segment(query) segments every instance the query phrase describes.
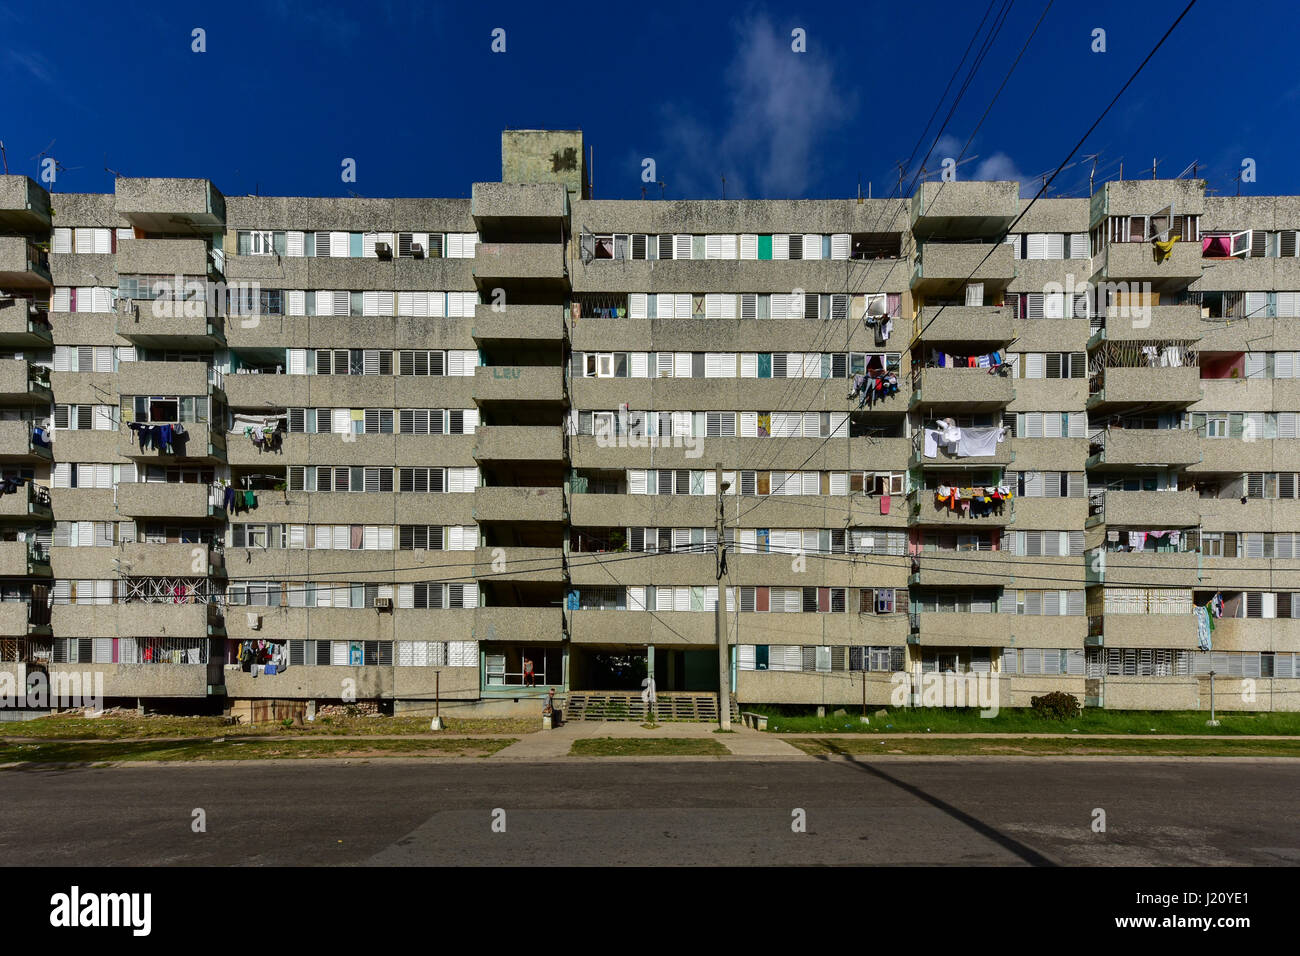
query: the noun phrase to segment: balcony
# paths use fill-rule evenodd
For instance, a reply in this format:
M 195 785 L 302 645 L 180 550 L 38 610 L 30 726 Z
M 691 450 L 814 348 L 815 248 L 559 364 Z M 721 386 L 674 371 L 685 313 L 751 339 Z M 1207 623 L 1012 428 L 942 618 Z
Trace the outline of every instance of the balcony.
M 913 613 L 915 641 L 908 642 L 933 647 L 1003 647 L 1009 645 L 1015 624 L 1019 621 L 1021 630 L 1028 630 L 1022 617 L 1005 613 L 943 612 L 929 611 Z
M 121 300 L 115 314 L 116 332 L 128 341 L 148 347 L 168 347 L 186 350 L 209 350 L 224 346 L 225 318 L 217 315 L 185 315 L 187 304 L 157 299 L 156 303 L 172 313 L 160 315 L 154 309 L 155 302 Z
M 479 607 L 474 609 L 472 639 L 479 642 L 510 641 L 540 642 L 561 641 L 565 636 L 564 612 L 559 607 Z
M 956 405 L 969 412 L 985 412 L 1001 410 L 1015 398 L 1014 381 L 1010 376 L 990 373 L 988 369 L 950 368 L 931 368 L 916 368 L 912 373 L 912 393 L 910 405 L 912 409 L 951 405 Z
M 122 545 L 120 559 L 123 573 L 138 577 L 197 576 L 224 575 L 225 557 L 223 552 L 209 545 L 194 543 L 136 543 Z
M 121 514 L 130 517 L 157 518 L 208 518 L 221 513 L 220 499 L 213 487 L 205 483 L 180 483 L 139 482 L 118 484 L 116 492 L 118 509 Z
M 48 577 L 51 571 L 48 551 L 29 541 L 0 541 L 0 577 L 24 577 L 35 576 Z
M 1201 462 L 1201 443 L 1198 433 L 1191 429 L 1127 429 L 1113 427 L 1097 431 L 1091 436 L 1090 445 L 1091 454 L 1086 463 L 1088 470 L 1133 467 L 1183 467 Z
M 1157 249 L 1152 242 L 1134 242 L 1110 243 L 1103 248 L 1101 255 L 1092 260 L 1095 270 L 1094 281 L 1119 282 L 1150 282 L 1153 292 L 1171 292 L 1183 289 L 1201 277 L 1203 264 L 1200 242 L 1177 241 L 1167 259 L 1159 262 Z
M 1160 553 L 1159 552 L 1105 552 L 1102 560 L 1090 559 L 1088 565 L 1089 583 L 1121 587 L 1191 588 L 1200 586 L 1201 576 L 1199 569 L 1200 556 L 1194 551 Z M 1120 531 L 1121 541 L 1126 535 Z
M 563 403 L 567 399 L 563 371 L 559 366 L 481 366 L 476 369 L 473 388 L 473 400 L 480 404 L 496 402 Z
M 1111 306 L 1104 320 L 1104 332 L 1097 339 L 1126 340 L 1194 341 L 1206 334 L 1223 328 L 1223 320 L 1202 320 L 1199 307 L 1192 305 L 1160 305 L 1141 307 Z
M 922 245 L 912 274 L 911 287 L 913 293 L 923 295 L 954 295 L 963 291 L 968 282 L 984 282 L 987 294 L 990 290 L 1004 289 L 1014 278 L 1016 273 L 1014 254 L 1010 245 L 1003 243 L 964 243 L 929 241 Z
M 564 579 L 564 557 L 561 548 L 504 546 L 499 547 L 485 547 L 476 548 L 474 572 L 475 576 L 494 582 L 522 582 L 561 583 Z M 498 570 L 497 558 L 504 560 L 504 566 Z
M 12 290 L 31 289 L 48 292 L 52 284 L 47 252 L 25 236 L 0 236 L 0 289 Z
M 1108 613 L 1090 618 L 1090 632 L 1100 630 L 1100 635 L 1089 638 L 1089 646 L 1151 648 L 1197 649 L 1198 645 L 1196 618 L 1191 614 L 1135 614 Z
M 53 457 L 51 448 L 49 444 L 42 445 L 35 439 L 33 423 L 28 421 L 0 421 L 0 460 L 9 461 L 19 461 L 33 463 L 50 461 Z
M 920 238 L 938 235 L 960 238 L 971 237 L 994 237 L 1007 229 L 1020 213 L 1019 183 L 1013 182 L 940 181 L 920 183 L 911 201 L 911 227 L 913 234 Z
M 164 635 L 170 638 L 201 638 L 225 634 L 225 621 L 217 604 L 153 602 L 134 601 L 115 605 L 117 636 L 149 637 Z M 63 633 L 79 633 L 74 630 Z
M 559 426 L 511 426 L 493 425 L 479 427 L 475 435 L 473 455 L 476 461 L 562 462 L 564 456 L 563 436 Z
M 117 272 L 121 275 L 208 276 L 211 260 L 209 247 L 206 239 L 194 238 L 190 239 L 123 239 L 119 241 L 116 262 Z
M 1011 341 L 1014 337 L 1013 324 L 1009 310 L 1003 307 L 989 306 L 927 306 L 922 308 L 913 325 L 913 341 L 927 343 L 957 342 L 986 348 L 991 351 Z
M 569 211 L 568 195 L 565 186 L 559 183 L 525 183 L 481 182 L 472 184 L 471 213 L 481 232 L 504 228 L 513 231 L 540 231 L 548 229 L 558 238 Z
M 538 522 L 559 523 L 565 521 L 566 507 L 564 491 L 561 487 L 519 487 L 500 486 L 477 488 L 474 493 L 473 520 L 481 524 L 491 522 Z
M 226 435 L 222 430 L 213 428 L 205 423 L 186 423 L 180 426 L 184 429 L 184 437 L 174 439 L 170 451 L 159 447 L 160 435 L 159 426 L 153 425 L 148 447 L 144 447 L 140 431 L 131 429 L 128 425 L 120 426 L 117 453 L 122 457 L 151 464 L 168 464 L 191 461 L 226 462 Z
M 186 233 L 203 234 L 219 232 L 225 226 L 225 198 L 209 181 L 204 179 L 136 178 L 119 177 L 115 181 L 115 211 L 133 226 L 144 231 L 168 234 Z M 200 274 L 207 274 L 205 267 Z
M 1015 453 L 1012 449 L 1012 440 L 1008 437 L 997 443 L 993 455 L 960 455 L 949 451 L 947 446 L 936 443 L 933 456 L 926 456 L 925 451 L 925 432 L 922 428 L 914 433 L 912 441 L 912 451 L 908 463 L 908 468 L 927 467 L 960 468 L 981 468 L 991 466 L 1005 466 L 1015 460 Z
M 8 405 L 39 406 L 46 409 L 52 399 L 48 370 L 22 359 L 0 359 L 0 403 Z
M 213 388 L 220 388 L 224 378 L 221 372 L 203 362 L 193 361 L 136 361 L 120 363 L 118 374 L 118 392 L 123 396 L 154 395 L 202 396 L 211 394 Z
M 485 290 L 485 298 L 490 298 L 490 291 L 496 284 L 508 288 L 522 284 L 535 291 L 549 290 L 562 293 L 568 286 L 568 274 L 564 254 L 564 247 L 556 233 L 556 241 L 528 243 L 478 243 L 473 262 L 473 275 L 479 290 Z
M 1189 528 L 1198 526 L 1200 519 L 1199 495 L 1193 491 L 1108 491 L 1091 497 L 1086 525 L 1090 527 L 1102 524 L 1143 528 Z
M 7 174 L 0 176 L 0 229 L 24 233 L 44 233 L 50 230 L 52 222 L 48 192 L 34 181 L 25 175 Z
M 0 520 L 29 522 L 31 518 L 37 521 L 48 521 L 53 517 L 50 503 L 41 503 L 35 484 L 30 481 L 15 493 L 0 496 Z
M 563 307 L 559 305 L 514 305 L 506 303 L 504 311 L 496 312 L 491 304 L 481 304 L 476 307 L 472 331 L 475 341 L 480 343 L 534 345 L 552 344 L 558 346 L 564 340 L 565 328 Z
M 32 610 L 28 602 L 10 601 L 0 602 L 0 636 L 7 638 L 23 637 L 38 632 L 49 634 L 48 623 L 42 625 L 32 624 Z M 46 656 L 49 647 L 47 638 L 43 644 L 44 652 L 38 651 L 39 643 L 36 647 L 19 645 L 20 659 L 26 660 L 29 656 Z M 0 664 L 0 669 L 7 667 L 13 668 L 11 664 Z
M 922 488 L 913 490 L 908 496 L 909 515 L 913 524 L 954 528 L 966 527 L 975 528 L 1004 527 L 1014 522 L 1015 502 L 1014 498 L 1003 503 L 1000 512 L 991 508 L 986 511 L 977 510 L 974 506 L 969 510 L 960 508 L 953 510 L 938 501 L 936 491 Z M 969 489 L 962 489 L 967 494 L 974 493 Z
M 1143 405 L 1149 407 L 1184 407 L 1200 401 L 1202 396 L 1201 380 L 1198 367 L 1107 367 L 1090 377 L 1087 407 L 1090 411 L 1112 409 L 1128 405 Z
M 52 330 L 48 316 L 47 301 L 39 302 L 32 298 L 0 298 L 0 348 L 13 349 L 48 349 L 52 347 Z

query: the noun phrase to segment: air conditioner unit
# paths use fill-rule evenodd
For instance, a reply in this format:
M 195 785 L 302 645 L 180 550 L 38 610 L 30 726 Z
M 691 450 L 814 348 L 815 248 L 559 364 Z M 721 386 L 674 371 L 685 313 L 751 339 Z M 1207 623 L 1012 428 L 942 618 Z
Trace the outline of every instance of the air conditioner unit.
M 380 259 L 391 259 L 393 256 L 392 246 L 386 242 L 375 242 L 375 250 L 376 256 Z
M 410 246 L 411 258 L 421 259 L 425 257 L 425 252 L 423 244 L 416 242 L 412 242 Z
M 376 597 L 374 600 L 374 608 L 379 611 L 392 611 L 392 599 L 384 597 Z

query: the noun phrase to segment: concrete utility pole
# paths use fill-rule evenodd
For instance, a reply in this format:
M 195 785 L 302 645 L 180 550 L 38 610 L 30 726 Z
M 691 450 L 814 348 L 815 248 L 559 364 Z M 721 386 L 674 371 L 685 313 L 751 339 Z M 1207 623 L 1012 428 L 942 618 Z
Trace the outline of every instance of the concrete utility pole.
M 715 524 L 715 552 L 718 593 L 715 614 L 715 633 L 718 650 L 719 700 L 719 716 L 720 730 L 730 731 L 730 658 L 728 645 L 726 616 L 727 612 L 726 583 L 724 576 L 725 548 L 724 495 L 730 484 L 724 484 L 722 476 L 722 465 L 719 461 L 715 466 L 715 486 L 717 501 Z

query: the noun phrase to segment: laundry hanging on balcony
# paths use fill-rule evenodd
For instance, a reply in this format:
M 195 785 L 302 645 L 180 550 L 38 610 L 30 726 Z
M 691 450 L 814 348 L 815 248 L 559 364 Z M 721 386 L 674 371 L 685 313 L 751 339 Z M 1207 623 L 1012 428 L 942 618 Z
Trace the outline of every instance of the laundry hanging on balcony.
M 1212 650 L 1212 633 L 1215 628 L 1213 616 L 1208 606 L 1194 606 L 1193 611 L 1197 621 L 1198 637 L 1198 646 L 1200 650 L 1207 651 Z
M 942 508 L 968 516 L 982 517 L 991 514 L 1001 515 L 1006 502 L 1013 498 L 1013 494 L 1007 486 L 961 487 L 939 485 L 935 492 L 935 508 Z
M 967 356 L 957 355 L 932 349 L 930 362 L 927 367 L 944 368 L 958 368 L 981 369 L 985 370 L 990 374 L 1005 374 L 1010 368 L 1004 356 L 1000 351 Z
M 1174 245 L 1178 240 L 1179 236 L 1172 236 L 1167 240 L 1153 240 L 1153 250 L 1156 263 L 1163 263 L 1171 257 Z
M 938 448 L 942 446 L 948 455 L 959 458 L 992 456 L 997 454 L 997 445 L 1005 439 L 1007 430 L 1001 426 L 970 428 L 960 428 L 953 419 L 949 418 L 937 423 L 935 428 L 924 430 L 923 443 L 923 453 L 926 458 L 935 458 L 938 454 Z
M 851 400 L 857 396 L 859 408 L 872 407 L 876 401 L 895 395 L 899 390 L 898 375 L 892 372 L 883 373 L 876 371 L 854 375 L 852 389 L 847 398 Z

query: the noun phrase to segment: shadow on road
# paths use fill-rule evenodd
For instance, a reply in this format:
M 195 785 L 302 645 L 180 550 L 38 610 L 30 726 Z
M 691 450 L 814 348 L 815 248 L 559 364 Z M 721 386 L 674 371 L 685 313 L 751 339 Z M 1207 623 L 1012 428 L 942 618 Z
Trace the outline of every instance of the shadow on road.
M 1032 866 L 1053 867 L 1059 865 L 1031 848 L 919 787 L 899 779 L 877 767 L 857 759 L 833 761 L 840 766 L 850 767 L 878 778 L 929 804 L 1010 852 Z M 829 755 L 815 755 L 815 759 L 830 763 Z M 828 748 L 834 751 L 838 748 L 826 741 Z M 841 756 L 853 756 L 840 751 Z

